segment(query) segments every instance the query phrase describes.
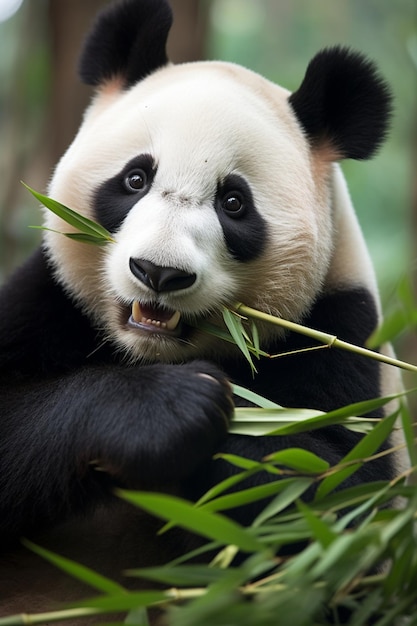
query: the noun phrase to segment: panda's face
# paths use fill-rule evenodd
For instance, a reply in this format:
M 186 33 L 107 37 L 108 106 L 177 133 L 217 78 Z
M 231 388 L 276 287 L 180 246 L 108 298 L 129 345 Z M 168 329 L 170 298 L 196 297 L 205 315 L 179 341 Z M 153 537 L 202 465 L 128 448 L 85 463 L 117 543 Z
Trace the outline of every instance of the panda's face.
M 57 167 L 49 192 L 52 197 L 109 228 L 116 241 L 103 248 L 89 246 L 47 233 L 46 244 L 60 280 L 111 340 L 115 342 L 133 359 L 178 361 L 191 356 L 202 356 L 229 346 L 198 330 L 198 324 L 206 318 L 219 323 L 222 306 L 240 302 L 292 319 L 299 319 L 310 306 L 323 281 L 331 253 L 331 226 L 324 169 L 312 164 L 310 150 L 289 105 L 287 92 L 246 70 L 226 63 L 198 63 L 164 68 L 124 93 L 113 84 L 102 90 L 91 107 L 75 141 Z M 70 230 L 56 216 L 47 213 L 45 226 L 57 230 Z

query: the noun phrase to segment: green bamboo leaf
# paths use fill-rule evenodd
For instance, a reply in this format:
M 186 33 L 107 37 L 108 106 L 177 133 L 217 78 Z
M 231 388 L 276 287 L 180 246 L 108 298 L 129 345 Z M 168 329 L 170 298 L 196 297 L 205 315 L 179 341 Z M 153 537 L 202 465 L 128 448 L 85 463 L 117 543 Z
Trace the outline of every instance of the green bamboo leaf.
M 326 415 L 320 411 L 305 409 L 268 409 L 239 407 L 235 409 L 234 417 L 229 427 L 229 432 L 237 434 L 256 436 L 274 436 L 282 434 L 278 429 L 288 425 L 292 426 L 297 423 L 300 424 L 300 430 L 309 430 L 309 421 L 316 417 Z M 377 418 L 353 417 L 343 417 L 335 423 L 340 423 L 346 428 L 355 432 L 366 433 L 370 431 L 377 422 Z
M 324 479 L 319 486 L 316 493 L 316 499 L 319 500 L 332 491 L 348 477 L 356 471 L 362 464 L 363 459 L 374 454 L 387 438 L 392 430 L 397 418 L 397 412 L 383 419 L 379 422 L 371 432 L 364 436 L 360 442 L 338 463 L 342 466 L 358 459 L 359 463 L 348 467 L 343 467 L 335 473 Z
M 376 348 L 400 335 L 404 330 L 411 329 L 417 325 L 417 311 L 415 306 L 412 280 L 410 276 L 404 276 L 400 281 L 396 290 L 396 294 L 397 298 L 393 309 L 384 315 L 384 318 L 381 324 L 371 335 L 368 339 L 366 345 L 370 348 Z
M 256 436 L 273 435 L 278 427 L 296 422 L 301 422 L 323 414 L 319 411 L 304 409 L 267 409 L 247 407 L 239 407 L 235 409 L 234 417 L 229 428 L 229 432 L 237 434 Z
M 287 479 L 287 487 L 269 503 L 253 521 L 252 526 L 257 527 L 263 524 L 267 520 L 275 516 L 279 513 L 286 509 L 298 499 L 313 483 L 313 479 L 301 477 L 303 478 L 299 478 Z
M 234 465 L 240 468 L 245 468 L 245 471 L 234 474 L 218 483 L 208 490 L 196 503 L 195 507 L 200 507 L 207 502 L 218 497 L 227 490 L 231 489 L 239 483 L 256 473 L 262 471 L 266 471 L 275 475 L 277 474 L 277 470 L 272 466 L 266 464 L 253 461 L 235 455 L 219 454 L 214 458 L 221 458 Z M 167 523 L 160 532 L 164 532 L 174 525 L 171 523 Z
M 271 482 L 254 487 L 244 489 L 234 493 L 225 495 L 211 500 L 200 507 L 206 511 L 215 511 L 232 509 L 241 506 L 258 501 L 263 499 L 272 497 L 286 488 L 289 482 L 291 482 L 295 479 L 290 478 Z
M 210 562 L 209 565 L 212 568 L 216 568 L 224 570 L 228 568 L 236 557 L 238 553 L 239 549 L 234 545 L 229 544 L 221 549 L 214 557 Z
M 399 510 L 395 510 L 393 518 L 386 524 L 382 526 L 380 534 L 382 542 L 386 545 L 400 532 L 405 528 L 409 528 L 410 531 L 413 529 L 409 527 L 411 522 L 414 526 L 417 508 L 417 495 L 415 492 L 413 496 L 410 500 L 408 507 Z
M 260 348 L 260 342 L 258 330 L 256 324 L 254 320 L 251 320 L 251 325 L 252 343 L 255 351 L 259 358 L 263 353 Z
M 321 544 L 324 549 L 328 548 L 338 536 L 329 526 L 329 525 L 315 514 L 310 507 L 301 501 L 298 501 L 297 505 L 299 510 L 307 522 L 312 531 L 314 538 Z
M 367 342 L 367 347 L 376 348 L 385 343 L 391 341 L 397 337 L 405 330 L 413 330 L 417 324 L 417 310 L 415 304 L 413 281 L 411 275 L 406 275 L 401 278 L 398 284 L 396 291 L 397 300 L 394 307 L 390 312 L 385 314 L 383 322 L 370 337 Z
M 117 490 L 120 497 L 145 510 L 161 518 L 192 531 L 209 539 L 213 539 L 223 544 L 231 544 L 236 545 L 242 550 L 248 552 L 263 550 L 263 545 L 255 539 L 251 533 L 226 517 L 197 508 L 190 502 L 169 495 Z
M 217 497 L 225 491 L 230 489 L 236 485 L 240 482 L 251 476 L 255 473 L 264 469 L 258 465 L 257 467 L 235 474 L 223 480 L 215 485 L 211 488 L 196 502 L 196 506 L 200 506 L 209 501 Z
M 44 548 L 37 545 L 26 539 L 22 539 L 22 543 L 29 549 L 37 554 L 71 576 L 94 588 L 107 594 L 118 594 L 127 592 L 121 585 L 101 575 L 87 567 L 73 561 L 65 557 L 56 554 Z
M 250 470 L 255 471 L 266 471 L 275 475 L 279 473 L 277 469 L 271 464 L 264 462 L 260 462 L 251 460 L 241 456 L 228 453 L 218 453 L 212 458 L 217 459 L 221 459 L 225 460 L 233 465 L 242 469 Z
M 234 344 L 236 343 L 231 336 L 229 332 L 220 328 L 215 325 L 205 321 L 200 321 L 194 326 L 202 331 L 228 342 Z M 249 345 L 247 347 L 249 352 L 254 354 L 258 358 L 261 356 L 269 357 L 268 353 L 260 349 L 256 349 L 255 346 Z
M 208 501 L 217 497 L 225 491 L 230 489 L 240 482 L 244 480 L 248 477 L 259 471 L 261 471 L 265 468 L 260 464 L 255 462 L 247 462 L 252 466 L 250 469 L 231 476 L 218 483 L 211 488 L 196 502 L 195 506 L 200 507 Z M 176 525 L 172 522 L 168 522 L 159 530 L 159 534 L 164 533 Z M 217 455 L 213 458 L 222 458 L 222 455 Z M 242 462 L 245 463 L 246 459 L 241 458 Z M 241 468 L 241 465 L 234 464 Z
M 322 500 L 314 502 L 314 510 L 319 511 L 337 512 L 342 509 L 351 509 L 358 506 L 365 501 L 369 502 L 372 496 L 376 494 L 380 495 L 387 484 L 386 481 L 382 481 L 368 482 L 338 490 L 329 494 Z M 386 497 L 392 498 L 394 494 Z
M 293 523 L 283 528 L 279 522 L 273 524 L 272 528 L 267 525 L 262 525 L 259 529 L 260 534 L 263 538 L 265 544 L 275 550 L 280 547 L 288 545 L 300 544 L 302 542 L 310 541 L 312 538 L 312 532 L 303 518 L 302 525 Z
M 267 409 L 273 409 L 275 408 L 282 409 L 282 407 L 274 402 L 250 390 L 240 386 L 236 384 L 232 384 L 233 391 L 234 395 L 236 395 L 251 402 L 257 406 Z
M 171 567 L 175 567 L 181 565 L 190 561 L 193 562 L 197 561 L 201 562 L 203 555 L 203 560 L 206 561 L 213 557 L 212 556 L 213 552 L 219 550 L 223 549 L 223 545 L 218 542 L 213 541 L 205 544 L 191 551 L 182 554 L 168 563 L 167 565 Z
M 316 576 L 326 575 L 329 570 L 336 572 L 340 581 L 336 581 L 340 588 L 348 584 L 362 572 L 374 567 L 377 562 L 387 557 L 387 550 L 393 547 L 393 542 L 397 543 L 404 531 L 412 532 L 410 525 L 415 515 L 415 509 L 411 505 L 403 510 L 391 510 L 385 522 L 373 523 L 373 516 L 368 516 L 368 522 L 364 522 L 353 532 L 349 532 L 339 536 L 333 543 L 330 548 L 323 553 L 323 558 L 314 566 L 312 574 Z M 413 588 L 414 598 L 415 600 L 415 592 Z
M 278 424 L 283 423 L 279 420 L 275 420 L 272 422 L 269 420 L 263 420 L 261 415 L 259 420 L 237 420 L 232 422 L 229 428 L 229 432 L 233 434 L 252 436 L 268 436 L 271 432 L 273 433 Z
M 397 540 L 394 550 L 391 567 L 386 576 L 383 587 L 386 594 L 396 594 L 397 589 L 406 589 L 410 579 L 410 573 L 416 560 L 415 549 L 415 534 L 412 527 L 406 529 L 406 531 L 399 542 Z M 416 589 L 414 584 L 413 589 Z
M 407 447 L 408 453 L 410 460 L 410 464 L 415 468 L 417 468 L 417 448 L 415 439 L 414 426 L 409 410 L 405 401 L 401 401 L 400 413 L 403 432 Z
M 66 237 L 79 242 L 84 243 L 102 246 L 109 243 L 109 241 L 114 241 L 113 239 L 109 240 L 108 238 L 100 238 L 99 236 L 91 235 L 84 233 L 61 233 Z
M 305 422 L 290 424 L 279 428 L 270 434 L 279 435 L 284 435 L 293 434 L 332 425 L 339 424 L 349 417 L 356 416 L 360 416 L 371 412 L 383 406 L 393 400 L 399 399 L 412 390 L 393 394 L 381 398 L 377 398 L 365 401 L 354 403 L 336 410 L 320 415 Z M 379 423 L 379 419 L 375 422 Z
M 220 458 L 242 469 L 249 470 L 257 469 L 262 467 L 261 463 L 257 461 L 254 461 L 245 457 L 242 457 L 238 455 L 226 453 L 219 453 L 214 456 L 215 460 L 216 459 Z
M 124 625 L 139 626 L 150 626 L 150 624 L 147 611 L 145 607 L 140 608 L 131 610 L 126 618 L 123 623 Z
M 405 274 L 399 281 L 397 289 L 397 293 L 398 297 L 404 306 L 407 311 L 415 311 L 415 297 L 414 282 L 412 274 Z
M 254 351 L 255 349 L 252 340 L 243 325 L 242 320 L 240 317 L 236 317 L 236 322 L 240 332 L 244 339 L 248 348 L 251 347 Z
M 245 339 L 242 333 L 242 326 L 241 319 L 236 317 L 231 311 L 226 308 L 224 308 L 222 312 L 224 321 L 230 333 L 236 344 L 250 364 L 252 370 L 256 373 L 256 369 L 254 365 Z
M 400 335 L 403 331 L 407 329 L 409 322 L 407 314 L 403 309 L 397 308 L 389 314 L 386 314 L 382 323 L 370 336 L 366 342 L 366 347 L 373 349 L 377 348 L 387 342 L 389 342 Z
M 368 524 L 370 519 L 373 518 L 375 512 L 374 507 L 383 505 L 383 498 L 390 490 L 390 483 L 386 482 L 384 487 L 359 505 L 350 510 L 337 520 L 335 524 L 335 530 L 340 532 L 352 525 L 355 520 L 361 522 L 360 527 L 362 528 Z
M 291 423 L 295 421 L 304 421 L 324 414 L 323 412 L 315 410 L 291 408 L 271 408 L 273 409 L 254 407 L 237 407 L 235 410 L 235 421 L 240 423 L 263 421 L 270 424 L 277 423 Z
M 215 325 L 203 320 L 202 320 L 197 323 L 195 327 L 205 332 L 230 343 L 236 344 L 231 336 L 230 333 L 225 330 L 220 328 Z
M 313 453 L 307 450 L 299 448 L 288 448 L 269 455 L 264 459 L 275 464 L 283 465 L 297 471 L 310 474 L 319 474 L 325 472 L 330 466 L 330 464 Z
M 129 570 L 124 572 L 127 576 L 140 578 L 174 586 L 185 586 L 192 587 L 208 585 L 220 579 L 224 576 L 224 570 L 202 565 L 181 565 L 183 566 L 169 567 L 170 566 L 142 568 Z
M 30 225 L 29 228 L 51 232 L 62 235 L 70 239 L 84 243 L 95 245 L 106 245 L 110 242 L 108 238 L 100 238 L 99 236 L 82 233 L 68 233 L 45 227 L 46 226 Z
M 95 238 L 104 239 L 109 242 L 114 241 L 111 235 L 104 227 L 89 219 L 60 203 L 34 190 L 24 183 L 22 183 L 29 192 L 48 209 L 63 220 L 83 233 Z
M 347 585 L 351 581 L 362 571 L 366 564 L 371 565 L 383 551 L 379 544 L 377 533 L 368 532 L 361 532 L 357 530 L 355 533 L 348 533 L 338 536 L 331 543 L 323 553 L 322 557 L 313 567 L 311 573 L 312 577 L 319 578 L 324 577 L 328 578 L 328 572 L 332 571 L 332 578 L 329 582 L 335 591 L 342 585 Z
M 313 542 L 303 550 L 299 552 L 289 564 L 285 572 L 285 580 L 287 580 L 291 583 L 293 581 L 297 582 L 310 570 L 320 557 L 323 551 L 319 543 L 317 542 Z M 310 531 L 310 537 L 311 535 L 311 529 Z

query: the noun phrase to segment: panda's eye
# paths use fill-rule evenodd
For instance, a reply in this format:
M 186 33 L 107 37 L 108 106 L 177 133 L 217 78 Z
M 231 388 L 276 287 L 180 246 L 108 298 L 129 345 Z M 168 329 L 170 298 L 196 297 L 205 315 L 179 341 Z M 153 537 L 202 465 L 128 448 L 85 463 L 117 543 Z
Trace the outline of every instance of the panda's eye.
M 225 212 L 232 217 L 238 217 L 243 213 L 244 209 L 244 203 L 241 195 L 237 192 L 229 192 L 223 199 L 222 203 L 222 207 Z
M 126 190 L 130 193 L 136 193 L 142 191 L 146 186 L 148 181 L 148 177 L 146 173 L 143 169 L 135 169 L 128 172 L 124 179 L 124 185 Z

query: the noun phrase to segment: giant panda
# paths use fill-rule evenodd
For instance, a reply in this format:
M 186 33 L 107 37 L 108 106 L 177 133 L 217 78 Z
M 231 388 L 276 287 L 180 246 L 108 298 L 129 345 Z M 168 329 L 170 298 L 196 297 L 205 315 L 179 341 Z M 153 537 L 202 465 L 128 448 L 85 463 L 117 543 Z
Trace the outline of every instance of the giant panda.
M 228 434 L 234 408 L 246 402 L 233 396 L 231 382 L 240 384 L 282 405 L 328 410 L 394 390 L 399 385 L 395 371 L 367 358 L 332 349 L 298 353 L 279 359 L 260 359 L 255 376 L 237 347 L 199 329 L 202 320 L 222 327 L 222 309 L 237 302 L 324 331 L 361 346 L 381 320 L 380 303 L 373 269 L 338 162 L 344 158 L 369 159 L 386 137 L 392 97 L 372 63 L 359 54 L 339 47 L 322 50 L 312 59 L 298 90 L 292 93 L 245 68 L 226 62 L 199 62 L 177 65 L 168 62 L 165 45 L 172 18 L 167 0 L 124 0 L 112 3 L 100 14 L 85 42 L 80 61 L 80 78 L 96 90 L 78 133 L 53 173 L 47 195 L 105 226 L 115 241 L 103 247 L 87 245 L 55 233 L 72 229 L 53 214 L 45 211 L 45 235 L 42 245 L 2 288 L 0 303 L 0 470 L 1 614 L 49 609 L 54 605 L 86 593 L 20 545 L 22 535 L 116 578 L 126 568 L 166 562 L 196 540 L 177 529 L 156 538 L 159 523 L 115 497 L 114 486 L 157 490 L 195 500 L 211 486 L 234 472 L 231 465 L 212 456 L 226 451 L 257 460 L 280 448 L 300 446 L 336 464 L 359 440 L 359 434 L 337 426 L 299 435 L 276 438 Z M 302 336 L 259 324 L 262 348 L 271 354 L 300 350 L 314 343 Z M 350 483 L 391 478 L 400 470 L 390 455 L 369 463 L 349 478 Z M 249 524 L 256 512 L 255 506 L 229 512 L 239 523 Z M 271 477 L 256 475 L 246 486 Z

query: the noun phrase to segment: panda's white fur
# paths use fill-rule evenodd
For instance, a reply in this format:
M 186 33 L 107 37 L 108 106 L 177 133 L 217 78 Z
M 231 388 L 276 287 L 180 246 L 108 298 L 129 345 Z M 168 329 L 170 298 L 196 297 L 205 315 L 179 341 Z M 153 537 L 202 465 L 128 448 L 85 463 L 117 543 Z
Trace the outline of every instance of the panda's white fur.
M 163 68 L 109 102 L 106 90 L 95 99 L 74 142 L 58 165 L 49 189 L 50 196 L 93 219 L 89 203 L 91 191 L 107 178 L 113 176 L 137 153 L 150 153 L 156 159 L 158 169 L 151 191 L 135 205 L 114 237 L 116 242 L 93 252 L 80 243 L 67 240 L 54 233 L 47 234 L 46 243 L 60 280 L 131 357 L 139 359 L 181 360 L 194 354 L 205 356 L 204 338 L 199 338 L 198 347 L 164 337 L 143 337 L 120 321 L 120 304 L 130 306 L 133 300 L 146 301 L 155 297 L 129 270 L 129 257 L 145 258 L 158 265 L 178 267 L 197 274 L 197 282 L 187 290 L 158 295 L 159 302 L 193 320 L 239 301 L 283 317 L 299 320 L 308 309 L 324 283 L 331 261 L 333 241 L 332 204 L 327 178 L 331 175 L 331 164 L 326 161 L 317 173 L 312 168 L 308 143 L 288 102 L 289 92 L 245 69 L 231 64 L 203 62 Z M 213 203 L 217 181 L 232 173 L 238 173 L 249 182 L 254 194 L 255 205 L 267 222 L 271 242 L 259 259 L 244 265 L 228 255 Z M 47 227 L 59 231 L 69 230 L 58 217 L 48 212 L 45 216 Z M 223 350 L 224 342 L 214 344 L 211 337 L 206 350 Z M 339 267 L 339 279 L 346 282 L 350 274 Z M 357 272 L 363 280 L 363 261 L 360 257 Z M 336 187 L 344 184 L 334 177 Z
M 339 167 L 335 166 L 333 170 L 331 182 L 331 204 L 334 251 L 325 282 L 326 288 L 335 289 L 347 281 L 354 285 L 366 284 L 367 287 L 374 296 L 377 304 L 379 316 L 381 313 L 375 271 L 355 212 L 352 203 L 345 179 Z

